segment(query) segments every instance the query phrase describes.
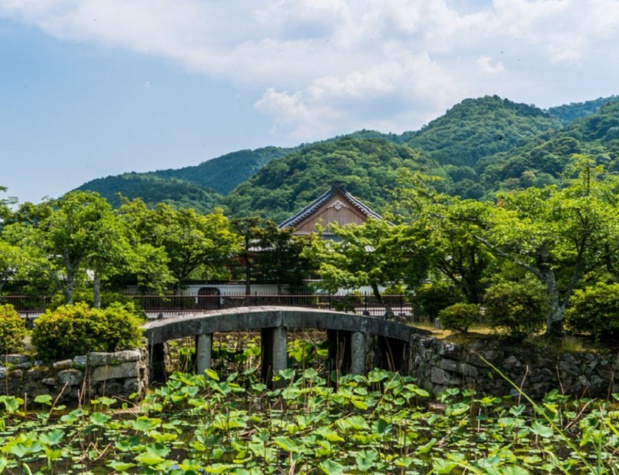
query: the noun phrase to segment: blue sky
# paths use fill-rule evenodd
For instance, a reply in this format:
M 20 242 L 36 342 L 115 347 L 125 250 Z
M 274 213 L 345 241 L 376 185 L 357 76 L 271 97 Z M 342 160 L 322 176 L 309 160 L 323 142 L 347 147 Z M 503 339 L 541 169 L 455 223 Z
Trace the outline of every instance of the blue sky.
M 57 197 L 91 179 L 133 171 L 145 171 L 194 165 L 231 151 L 270 145 L 287 146 L 326 138 L 364 128 L 396 133 L 419 128 L 461 100 L 491 94 L 544 107 L 619 94 L 619 0 L 228 0 L 0 0 L 0 184 L 21 201 L 39 201 L 45 196 Z

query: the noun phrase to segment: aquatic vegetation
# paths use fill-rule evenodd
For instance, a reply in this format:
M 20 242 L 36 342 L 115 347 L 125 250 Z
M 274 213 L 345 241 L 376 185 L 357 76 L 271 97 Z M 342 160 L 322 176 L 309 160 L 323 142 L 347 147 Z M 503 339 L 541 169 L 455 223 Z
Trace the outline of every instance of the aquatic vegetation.
M 71 411 L 55 406 L 46 395 L 35 399 L 38 412 L 24 412 L 23 399 L 0 395 L 0 473 L 14 474 L 31 473 L 148 473 L 191 474 L 212 473 L 244 475 L 279 473 L 380 473 L 423 474 L 472 473 L 516 475 L 531 473 L 619 473 L 619 412 L 613 403 L 597 401 L 573 401 L 555 392 L 539 403 L 524 403 L 452 389 L 444 393 L 433 403 L 427 392 L 417 386 L 413 378 L 377 369 L 364 376 L 344 376 L 334 384 L 313 368 L 280 372 L 284 386 L 271 392 L 257 379 L 254 368 L 224 376 L 210 369 L 203 375 L 172 373 L 166 385 L 151 392 L 137 410 L 127 410 L 114 399 L 104 397 Z

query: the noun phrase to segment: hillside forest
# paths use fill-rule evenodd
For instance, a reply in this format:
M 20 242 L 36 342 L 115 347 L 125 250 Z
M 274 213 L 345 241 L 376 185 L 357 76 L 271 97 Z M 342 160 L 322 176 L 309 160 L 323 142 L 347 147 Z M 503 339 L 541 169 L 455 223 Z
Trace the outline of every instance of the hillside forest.
M 352 290 L 368 285 L 379 302 L 384 294 L 409 294 L 418 314 L 433 319 L 440 316 L 447 326 L 463 331 L 483 318 L 494 327 L 517 339 L 545 328 L 548 335 L 561 335 L 567 330 L 606 339 L 619 329 L 618 200 L 619 103 L 612 98 L 545 110 L 495 97 L 465 100 L 417 132 L 396 135 L 365 131 L 291 149 L 268 148 L 231 154 L 192 168 L 104 178 L 42 204 L 16 203 L 6 195 L 0 202 L 0 295 L 45 296 L 51 307 L 85 300 L 98 307 L 122 298 L 118 292 L 132 284 L 145 293 L 178 293 L 188 281 L 244 280 L 248 294 L 253 283 L 269 281 L 292 292 Z M 348 191 L 384 215 L 385 219 L 351 227 L 331 228 L 339 240 L 329 243 L 316 236 L 300 238 L 276 225 L 324 192 L 327 185 L 336 179 L 345 183 Z M 308 288 L 308 277 L 319 278 L 319 288 Z

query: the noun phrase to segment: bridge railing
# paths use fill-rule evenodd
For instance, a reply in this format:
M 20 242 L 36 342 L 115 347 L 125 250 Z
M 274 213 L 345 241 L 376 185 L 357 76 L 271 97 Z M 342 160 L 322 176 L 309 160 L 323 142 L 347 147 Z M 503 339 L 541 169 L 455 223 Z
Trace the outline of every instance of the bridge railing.
M 147 295 L 133 296 L 148 316 L 166 316 L 179 313 L 252 306 L 289 306 L 313 308 L 328 310 L 346 311 L 374 316 L 383 316 L 388 308 L 396 315 L 410 315 L 413 310 L 405 295 L 391 295 L 383 296 L 381 303 L 372 295 L 359 295 L 355 294 L 341 295 L 307 294 L 275 295 L 260 295 L 228 294 L 226 295 L 173 295 L 169 296 Z
M 251 295 L 237 294 L 215 295 L 185 294 L 181 295 L 132 295 L 137 304 L 150 318 L 210 310 L 251 306 L 289 306 L 315 308 L 326 310 L 346 311 L 374 316 L 383 316 L 389 307 L 395 315 L 411 315 L 412 311 L 410 302 L 406 296 L 400 295 L 387 295 L 382 297 L 383 303 L 379 302 L 372 294 L 345 294 L 332 295 L 318 294 L 266 295 Z M 50 299 L 45 297 L 39 298 L 21 295 L 0 296 L 0 304 L 10 303 L 25 318 L 31 319 L 40 316 L 50 305 Z

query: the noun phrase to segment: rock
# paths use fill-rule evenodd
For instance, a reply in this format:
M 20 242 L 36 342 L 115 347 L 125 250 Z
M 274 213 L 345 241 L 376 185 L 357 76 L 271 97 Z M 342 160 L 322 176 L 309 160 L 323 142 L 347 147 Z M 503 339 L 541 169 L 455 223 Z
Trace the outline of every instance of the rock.
M 129 362 L 114 366 L 110 365 L 99 366 L 91 369 L 91 381 L 104 381 L 112 379 L 127 378 L 136 378 L 139 374 L 139 366 L 137 362 Z
M 83 384 L 83 374 L 80 370 L 74 369 L 69 369 L 61 371 L 57 374 L 57 379 L 61 385 L 65 385 L 66 384 L 70 386 L 75 386 Z
M 80 356 L 75 356 L 73 359 L 73 363 L 75 367 L 84 369 L 87 365 L 87 356 L 85 355 L 78 355 Z
M 437 366 L 441 369 L 448 371 L 454 372 L 457 371 L 458 363 L 457 361 L 447 359 L 443 359 L 438 362 Z
M 461 378 L 457 376 L 451 375 L 447 372 L 436 367 L 433 367 L 431 371 L 431 379 L 432 383 L 439 385 L 448 386 L 455 386 L 461 384 Z
M 578 382 L 584 387 L 588 387 L 591 385 L 588 379 L 583 375 L 582 375 L 578 377 Z
M 141 354 L 139 350 L 127 350 L 113 353 L 93 352 L 88 355 L 88 364 L 91 366 L 117 365 L 129 362 L 139 361 Z
M 4 361 L 8 364 L 15 365 L 20 365 L 25 363 L 28 361 L 28 357 L 24 355 L 18 354 L 9 354 L 4 357 Z
M 513 355 L 510 355 L 510 356 L 504 359 L 502 363 L 503 366 L 507 368 L 514 367 L 519 367 L 522 365 L 521 364 L 517 357 Z
M 52 366 L 55 369 L 61 370 L 71 368 L 73 364 L 73 360 L 69 359 L 65 360 L 59 361 L 58 362 L 54 362 Z
M 140 393 L 140 387 L 139 380 L 136 378 L 129 378 L 131 379 L 126 379 L 123 385 L 123 393 L 130 395 L 130 394 L 135 393 Z

